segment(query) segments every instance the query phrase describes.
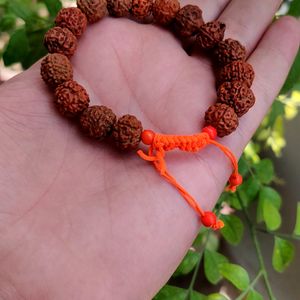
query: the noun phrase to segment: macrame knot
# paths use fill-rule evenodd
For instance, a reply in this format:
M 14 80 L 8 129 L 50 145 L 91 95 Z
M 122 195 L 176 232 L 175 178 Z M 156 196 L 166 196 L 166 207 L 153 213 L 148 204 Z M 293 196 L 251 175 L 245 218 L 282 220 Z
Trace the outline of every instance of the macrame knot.
M 236 158 L 228 148 L 215 141 L 217 134 L 216 130 L 213 126 L 208 126 L 203 128 L 201 132 L 197 134 L 187 136 L 179 135 L 169 135 L 159 134 L 149 130 L 143 130 L 141 138 L 143 143 L 149 146 L 148 152 L 147 154 L 140 150 L 137 152 L 140 157 L 146 161 L 152 162 L 159 173 L 170 183 L 175 187 L 191 207 L 199 214 L 202 224 L 207 227 L 211 228 L 215 230 L 222 228 L 224 224 L 221 220 L 217 220 L 216 215 L 212 212 L 206 211 L 208 212 L 203 211 L 196 201 L 182 186 L 178 184 L 176 180 L 167 170 L 165 158 L 166 152 L 176 149 L 187 152 L 198 152 L 206 146 L 212 144 L 222 150 L 225 155 L 229 158 L 233 166 L 234 171 L 233 172 L 229 179 L 229 186 L 226 188 L 234 192 L 238 185 L 242 184 L 242 177 L 238 172 L 238 164 Z

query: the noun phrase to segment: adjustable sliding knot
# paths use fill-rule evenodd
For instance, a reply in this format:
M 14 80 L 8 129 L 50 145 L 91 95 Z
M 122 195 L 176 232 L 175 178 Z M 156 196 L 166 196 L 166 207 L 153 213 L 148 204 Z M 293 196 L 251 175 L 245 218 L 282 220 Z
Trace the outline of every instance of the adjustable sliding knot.
M 209 144 L 213 144 L 223 151 L 223 152 L 230 160 L 233 166 L 234 171 L 230 177 L 228 189 L 235 192 L 237 186 L 242 183 L 242 178 L 238 171 L 238 166 L 236 158 L 228 148 L 215 141 L 217 134 L 216 130 L 213 126 L 208 126 L 203 128 L 201 132 L 197 134 L 187 136 L 179 135 L 169 135 L 159 134 L 149 130 L 143 130 L 141 137 L 143 143 L 149 146 L 148 152 L 147 154 L 140 150 L 136 153 L 144 160 L 152 162 L 160 174 L 175 187 L 192 208 L 197 212 L 201 219 L 202 224 L 215 230 L 222 228 L 224 225 L 222 221 L 217 219 L 216 215 L 212 212 L 204 212 L 192 196 L 180 185 L 179 185 L 174 177 L 168 173 L 165 160 L 165 152 L 177 149 L 188 152 L 197 152 Z

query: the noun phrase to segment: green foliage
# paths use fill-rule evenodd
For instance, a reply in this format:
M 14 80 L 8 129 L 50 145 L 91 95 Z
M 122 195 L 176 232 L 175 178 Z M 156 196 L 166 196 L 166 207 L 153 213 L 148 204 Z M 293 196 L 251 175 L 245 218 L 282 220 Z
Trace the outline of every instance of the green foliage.
M 240 218 L 235 215 L 223 215 L 221 218 L 225 224 L 224 228 L 221 229 L 221 233 L 222 235 L 230 244 L 235 245 L 239 244 L 242 238 L 244 230 L 244 226 Z
M 173 300 L 183 300 L 187 299 L 188 293 L 188 291 L 184 289 L 169 285 L 165 285 L 154 298 L 153 300 L 166 300 L 164 299 Z M 199 293 L 195 291 L 192 291 L 190 298 L 190 300 L 209 300 L 206 296 Z
M 195 267 L 200 258 L 200 254 L 197 252 L 190 250 L 189 250 L 181 263 L 173 275 L 173 276 L 177 277 L 175 276 L 185 275 L 191 272 Z
M 297 207 L 296 222 L 294 230 L 294 235 L 299 236 L 300 236 L 300 202 L 298 202 Z
M 295 226 L 293 234 L 283 234 L 277 231 L 283 221 L 279 212 L 282 204 L 281 197 L 273 185 L 277 180 L 272 160 L 263 158 L 262 151 L 269 150 L 279 157 L 286 144 L 284 136 L 284 124 L 286 120 L 291 120 L 297 115 L 300 104 L 300 49 L 287 79 L 279 95 L 251 141 L 247 146 L 239 162 L 239 169 L 245 181 L 236 193 L 223 192 L 218 202 L 217 211 L 226 225 L 221 231 L 221 236 L 229 246 L 239 244 L 244 236 L 244 223 L 250 232 L 259 265 L 258 274 L 251 283 L 247 271 L 241 266 L 237 265 L 226 258 L 222 253 L 219 234 L 202 228 L 193 244 L 195 251 L 189 250 L 173 276 L 184 276 L 192 272 L 192 279 L 187 289 L 169 285 L 165 285 L 155 297 L 154 300 L 229 300 L 217 291 L 209 295 L 204 295 L 194 290 L 194 286 L 199 270 L 203 269 L 206 279 L 213 285 L 228 281 L 241 291 L 237 299 L 260 300 L 264 298 L 254 289 L 258 280 L 264 280 L 269 299 L 275 299 L 264 264 L 264 258 L 261 253 L 259 240 L 257 235 L 258 231 L 273 235 L 275 240 L 272 261 L 274 269 L 279 272 L 283 272 L 293 260 L 294 254 L 294 246 L 291 240 L 300 240 L 300 206 L 298 202 Z M 9 36 L 8 42 L 0 52 L 0 59 L 2 58 L 7 67 L 15 63 L 21 63 L 24 69 L 29 67 L 46 53 L 42 42 L 45 32 L 53 25 L 55 16 L 62 6 L 61 0 L 0 0 L 0 35 L 4 33 Z M 290 2 L 288 14 L 300 17 L 300 0 L 294 0 Z M 248 212 L 256 209 L 256 217 L 255 221 Z M 229 212 L 223 213 L 223 207 L 229 207 Z M 41 9 L 47 10 L 48 15 L 41 14 Z
M 277 272 L 283 272 L 289 265 L 293 259 L 295 254 L 295 250 L 294 246 L 291 242 L 276 236 L 275 237 L 275 243 L 274 247 L 272 260 L 272 264 L 274 268 Z
M 264 300 L 262 295 L 256 291 L 252 289 L 251 289 L 248 294 L 246 300 Z
M 205 275 L 209 282 L 213 284 L 217 284 L 222 278 L 222 276 L 220 272 L 220 268 L 222 264 L 228 262 L 228 259 L 223 255 L 215 251 L 211 251 L 207 249 L 206 249 L 204 253 L 204 267 Z
M 223 263 L 220 267 L 220 272 L 223 276 L 225 278 L 231 282 L 235 287 L 242 291 L 246 289 L 250 283 L 249 276 L 246 270 L 240 266 L 235 264 L 229 263 Z
M 0 51 L 0 59 L 2 54 L 5 66 L 9 66 L 15 63 L 21 63 L 23 68 L 26 69 L 46 54 L 46 50 L 43 45 L 43 38 L 48 29 L 53 26 L 54 18 L 57 13 L 62 6 L 61 0 L 46 0 L 37 2 L 30 0 L 11 0 L 7 1 L 1 0 L 0 4 L 1 8 L 0 13 L 1 18 L 0 25 L 0 34 L 4 32 L 9 34 L 10 38 L 2 51 Z M 44 17 L 40 16 L 40 9 L 44 7 L 48 9 L 48 16 Z
M 266 225 L 269 230 L 275 230 L 279 228 L 281 224 L 281 218 L 279 210 L 281 206 L 281 198 L 280 196 L 273 188 L 269 187 L 262 187 L 259 193 L 259 200 L 257 212 L 257 222 L 264 221 Z

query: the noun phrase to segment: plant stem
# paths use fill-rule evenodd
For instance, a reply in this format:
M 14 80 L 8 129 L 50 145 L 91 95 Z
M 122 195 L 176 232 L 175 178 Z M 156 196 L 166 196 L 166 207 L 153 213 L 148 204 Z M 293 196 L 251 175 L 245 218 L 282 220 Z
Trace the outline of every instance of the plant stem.
M 211 231 L 207 231 L 206 236 L 205 234 L 206 239 L 202 248 L 199 252 L 200 256 L 199 255 L 199 259 L 195 267 L 191 281 L 189 286 L 188 291 L 186 298 L 186 300 L 192 300 L 192 294 L 195 283 L 198 273 L 202 259 L 203 255 L 205 249 L 209 238 L 210 232 Z
M 257 236 L 257 233 L 255 227 L 252 223 L 247 211 L 242 200 L 238 193 L 238 199 L 244 213 L 246 221 L 248 225 L 252 239 L 256 252 L 256 253 L 258 260 L 260 269 L 259 272 L 262 272 L 266 289 L 269 296 L 270 300 L 275 300 L 275 299 L 268 277 L 268 273 L 267 273 L 263 257 L 259 243 Z
M 257 282 L 263 274 L 262 270 L 260 270 L 254 279 L 245 291 L 238 296 L 235 300 L 243 300 L 244 298 L 248 293 L 256 284 Z
M 300 241 L 300 236 L 295 235 L 291 234 L 287 234 L 275 232 L 266 230 L 267 229 L 260 228 L 256 228 L 256 232 L 257 231 L 264 233 L 269 234 L 280 237 L 286 239 L 295 240 Z

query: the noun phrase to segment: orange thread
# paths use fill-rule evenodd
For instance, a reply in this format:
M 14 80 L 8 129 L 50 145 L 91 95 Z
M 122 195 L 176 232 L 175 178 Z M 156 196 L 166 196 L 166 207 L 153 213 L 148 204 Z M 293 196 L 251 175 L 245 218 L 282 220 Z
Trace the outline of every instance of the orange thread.
M 140 157 L 146 161 L 153 162 L 154 166 L 163 177 L 175 187 L 187 202 L 200 216 L 202 224 L 215 230 L 222 228 L 224 224 L 221 220 L 217 220 L 215 214 L 209 211 L 203 211 L 202 209 L 195 200 L 176 180 L 167 170 L 165 158 L 165 152 L 177 149 L 188 152 L 197 152 L 206 146 L 212 144 L 219 148 L 230 160 L 234 169 L 232 175 L 230 176 L 228 190 L 235 191 L 237 186 L 242 183 L 242 178 L 238 171 L 238 164 L 236 158 L 226 146 L 220 144 L 214 140 L 216 136 L 216 129 L 211 126 L 206 126 L 201 133 L 188 136 L 174 135 L 167 135 L 155 133 L 150 130 L 144 130 L 142 134 L 142 140 L 144 144 L 149 145 L 148 154 L 145 154 L 141 149 L 137 152 Z

